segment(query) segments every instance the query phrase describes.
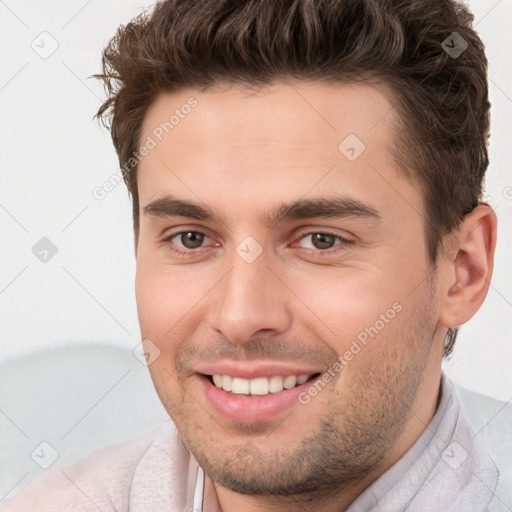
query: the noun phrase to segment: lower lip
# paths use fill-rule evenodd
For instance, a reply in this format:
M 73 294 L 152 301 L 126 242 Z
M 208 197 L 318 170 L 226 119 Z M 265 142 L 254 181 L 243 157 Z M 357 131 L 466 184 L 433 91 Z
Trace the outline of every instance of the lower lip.
M 270 393 L 266 395 L 250 395 L 234 394 L 218 388 L 205 376 L 199 376 L 206 394 L 214 409 L 222 416 L 233 421 L 248 423 L 262 422 L 270 420 L 289 409 L 294 405 L 299 403 L 298 398 L 301 392 L 308 388 L 316 379 L 309 380 L 305 383 L 288 390 L 285 389 L 276 393 Z

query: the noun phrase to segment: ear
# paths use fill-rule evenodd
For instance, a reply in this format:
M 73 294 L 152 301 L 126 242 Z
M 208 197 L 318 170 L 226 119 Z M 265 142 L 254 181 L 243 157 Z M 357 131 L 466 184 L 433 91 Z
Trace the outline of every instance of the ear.
M 492 275 L 496 242 L 497 220 L 495 213 L 488 205 L 481 204 L 465 217 L 459 228 L 449 235 L 444 247 L 442 258 L 443 269 L 442 274 L 440 310 L 439 324 L 449 328 L 458 327 L 469 320 L 478 311 L 486 296 L 489 288 Z

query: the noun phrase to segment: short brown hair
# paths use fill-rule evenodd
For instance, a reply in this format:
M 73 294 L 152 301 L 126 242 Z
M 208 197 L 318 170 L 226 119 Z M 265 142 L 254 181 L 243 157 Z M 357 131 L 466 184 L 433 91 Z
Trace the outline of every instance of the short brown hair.
M 234 83 L 252 88 L 290 79 L 335 82 L 373 81 L 387 86 L 403 123 L 394 141 L 394 157 L 404 173 L 421 185 L 424 203 L 426 244 L 431 262 L 435 265 L 440 242 L 481 201 L 484 175 L 488 165 L 489 108 L 486 59 L 483 44 L 472 27 L 473 16 L 464 5 L 448 0 L 165 0 L 119 29 L 103 52 L 102 73 L 94 76 L 103 80 L 108 96 L 96 115 L 109 127 L 125 180 L 133 200 L 133 219 L 136 238 L 139 230 L 139 208 L 136 158 L 142 122 L 149 106 L 160 92 L 172 92 L 185 87 L 205 88 L 222 83 Z M 451 354 L 457 331 L 449 328 L 444 353 Z M 456 56 L 448 51 L 456 42 L 463 51 Z

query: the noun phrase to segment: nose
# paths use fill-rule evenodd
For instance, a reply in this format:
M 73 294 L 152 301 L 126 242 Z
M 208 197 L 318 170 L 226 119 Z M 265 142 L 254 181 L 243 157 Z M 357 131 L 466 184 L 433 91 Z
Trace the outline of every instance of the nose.
M 264 253 L 252 263 L 248 263 L 235 253 L 231 259 L 231 269 L 216 287 L 209 310 L 210 322 L 210 327 L 215 330 L 233 343 L 241 344 L 256 336 L 283 333 L 288 329 L 291 321 L 291 314 L 287 304 L 290 298 L 286 296 L 286 288 L 275 275 L 277 270 L 271 270 L 268 259 Z

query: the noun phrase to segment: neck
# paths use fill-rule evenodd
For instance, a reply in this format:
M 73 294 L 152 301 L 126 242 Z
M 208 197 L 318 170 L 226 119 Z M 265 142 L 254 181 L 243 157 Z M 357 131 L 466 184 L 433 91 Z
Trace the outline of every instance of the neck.
M 322 490 L 322 492 L 288 496 L 251 496 L 238 494 L 217 484 L 214 484 L 218 502 L 217 509 L 213 508 L 211 512 L 233 512 L 243 510 L 247 512 L 275 512 L 303 510 L 310 512 L 337 512 L 344 511 L 371 482 L 366 478 L 363 483 L 358 479 L 359 485 L 352 485 L 348 482 L 331 491 Z M 209 512 L 210 508 L 204 507 Z

